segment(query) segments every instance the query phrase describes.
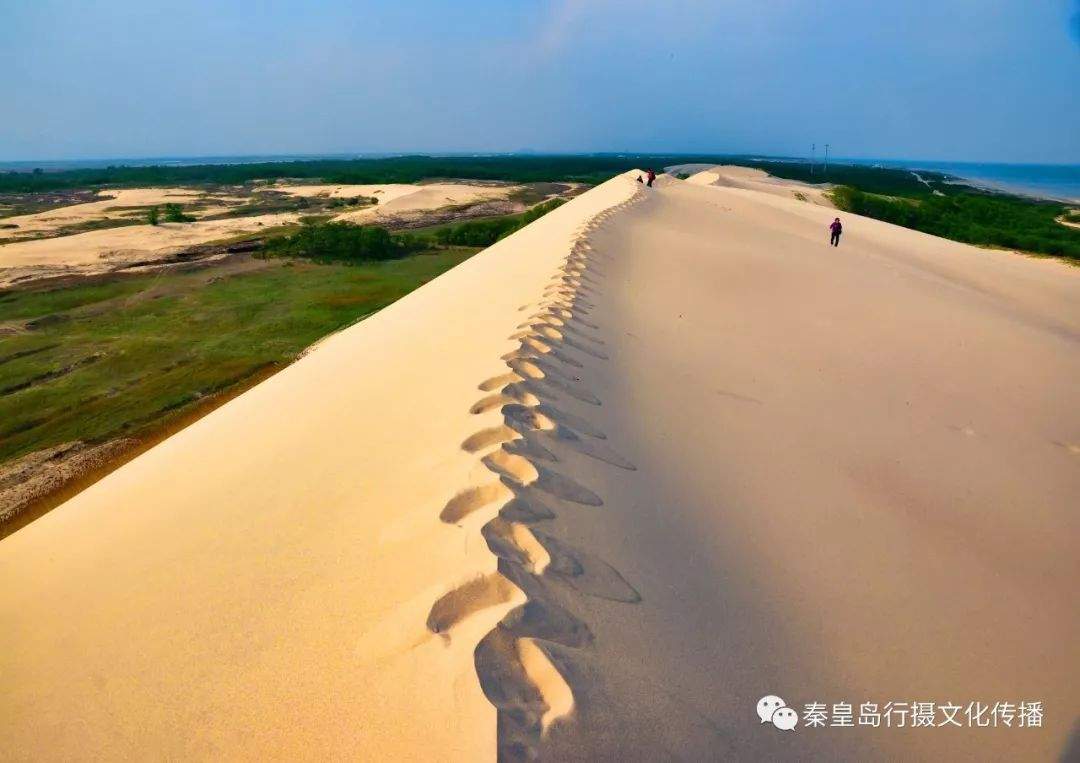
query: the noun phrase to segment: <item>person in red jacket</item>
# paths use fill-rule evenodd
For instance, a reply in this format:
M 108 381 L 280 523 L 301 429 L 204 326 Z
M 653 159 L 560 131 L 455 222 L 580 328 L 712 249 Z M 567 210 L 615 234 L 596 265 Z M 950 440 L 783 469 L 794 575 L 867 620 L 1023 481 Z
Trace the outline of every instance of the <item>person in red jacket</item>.
M 830 242 L 832 246 L 838 246 L 842 231 L 842 225 L 838 216 L 829 227 L 831 232 L 831 240 Z

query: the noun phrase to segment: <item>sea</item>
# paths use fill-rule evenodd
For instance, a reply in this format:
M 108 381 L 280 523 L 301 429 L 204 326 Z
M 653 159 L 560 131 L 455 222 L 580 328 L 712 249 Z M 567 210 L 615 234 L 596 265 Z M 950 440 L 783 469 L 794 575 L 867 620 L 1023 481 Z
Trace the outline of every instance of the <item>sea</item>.
M 849 159 L 837 158 L 836 162 L 943 173 L 962 183 L 997 191 L 1080 204 L 1080 164 L 1027 164 L 948 162 L 907 159 Z M 115 166 L 190 166 L 204 164 L 237 164 L 336 159 L 379 158 L 402 154 L 322 154 L 159 157 L 45 161 L 0 161 L 0 171 L 28 172 L 38 168 L 47 171 Z M 789 157 L 770 157 L 790 161 Z M 771 159 L 766 156 L 754 156 L 763 159 Z
M 1015 164 L 993 163 L 945 162 L 909 160 L 861 160 L 856 163 L 920 171 L 936 172 L 951 176 L 972 186 L 1022 195 L 1080 204 L 1080 165 Z

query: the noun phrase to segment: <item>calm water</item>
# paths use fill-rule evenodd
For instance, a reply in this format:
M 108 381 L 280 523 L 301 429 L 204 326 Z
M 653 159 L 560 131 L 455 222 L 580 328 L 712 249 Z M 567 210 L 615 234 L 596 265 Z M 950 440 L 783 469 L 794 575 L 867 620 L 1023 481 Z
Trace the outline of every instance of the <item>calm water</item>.
M 1056 199 L 1080 203 L 1080 165 L 1034 165 L 954 162 L 932 162 L 909 160 L 860 161 L 890 167 L 939 172 L 969 181 L 974 185 L 1015 193 Z

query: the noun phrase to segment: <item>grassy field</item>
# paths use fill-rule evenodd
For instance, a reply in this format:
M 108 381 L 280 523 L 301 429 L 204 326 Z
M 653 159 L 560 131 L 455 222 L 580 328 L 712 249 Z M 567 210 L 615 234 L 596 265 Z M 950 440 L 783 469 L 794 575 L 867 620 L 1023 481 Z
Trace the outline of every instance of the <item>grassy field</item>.
M 472 255 L 476 249 L 437 250 L 388 262 L 360 264 L 317 264 L 293 260 L 241 261 L 242 265 L 157 276 L 124 277 L 46 289 L 0 292 L 0 463 L 70 440 L 97 442 L 123 436 L 143 436 L 211 396 L 286 364 L 314 341 L 387 305 Z

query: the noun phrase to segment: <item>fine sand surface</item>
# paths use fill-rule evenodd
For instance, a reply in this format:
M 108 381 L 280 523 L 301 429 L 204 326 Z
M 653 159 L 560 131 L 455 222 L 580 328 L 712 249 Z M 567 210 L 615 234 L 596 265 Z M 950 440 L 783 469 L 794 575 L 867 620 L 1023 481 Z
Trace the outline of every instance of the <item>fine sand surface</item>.
M 721 165 L 702 168 L 704 165 L 685 165 L 668 170 L 682 171 L 683 166 L 693 172 L 686 182 L 697 185 L 709 185 L 757 191 L 787 198 L 797 199 L 832 208 L 835 206 L 825 193 L 830 189 L 828 185 L 813 185 L 797 181 L 773 177 L 760 169 L 728 165 Z
M 378 205 L 338 214 L 335 219 L 357 223 L 366 222 L 377 222 L 380 217 L 394 217 L 409 213 L 430 211 L 444 207 L 471 204 L 485 201 L 505 199 L 517 187 L 509 185 L 486 185 L 462 183 L 342 185 L 323 184 L 303 185 L 277 184 L 273 190 L 306 197 L 350 198 L 364 196 L 378 199 Z
M 133 263 L 166 258 L 190 246 L 207 243 L 248 232 L 255 233 L 266 228 L 296 222 L 300 215 L 296 213 L 275 213 L 255 216 L 196 221 L 191 223 L 161 223 L 155 226 L 139 225 L 91 231 L 74 235 L 12 243 L 0 247 L 0 288 L 31 278 L 66 275 L 90 275 L 110 271 Z
M 143 211 L 118 209 L 122 207 L 146 207 L 170 203 L 189 204 L 198 200 L 221 202 L 229 201 L 238 202 L 242 200 L 233 197 L 207 193 L 201 190 L 182 188 L 163 187 L 153 188 L 117 189 L 100 192 L 101 200 L 65 206 L 39 213 L 3 218 L 2 223 L 18 225 L 18 229 L 0 231 L 6 237 L 40 236 L 54 233 L 65 227 L 110 218 L 124 218 L 143 215 Z M 220 206 L 188 212 L 198 217 L 222 211 L 228 207 Z
M 378 205 L 344 213 L 334 218 L 356 223 L 369 222 L 378 223 L 381 218 L 395 218 L 442 208 L 505 199 L 514 190 L 514 186 L 489 186 L 454 183 L 434 183 L 408 186 L 371 186 L 371 192 L 363 195 L 371 195 L 379 199 Z
M 10 758 L 272 758 L 632 760 L 1054 759 L 1063 755 L 1077 717 L 1080 622 L 1075 603 L 1080 492 L 1080 272 L 1061 263 L 977 249 L 847 214 L 841 248 L 826 245 L 831 210 L 758 190 L 661 180 L 646 190 L 629 173 L 592 190 L 365 321 L 325 341 L 304 359 L 133 461 L 0 544 L 0 729 Z M 1042 729 L 776 728 L 759 724 L 754 705 L 769 693 L 802 710 L 804 703 L 1042 701 L 1046 713 Z

